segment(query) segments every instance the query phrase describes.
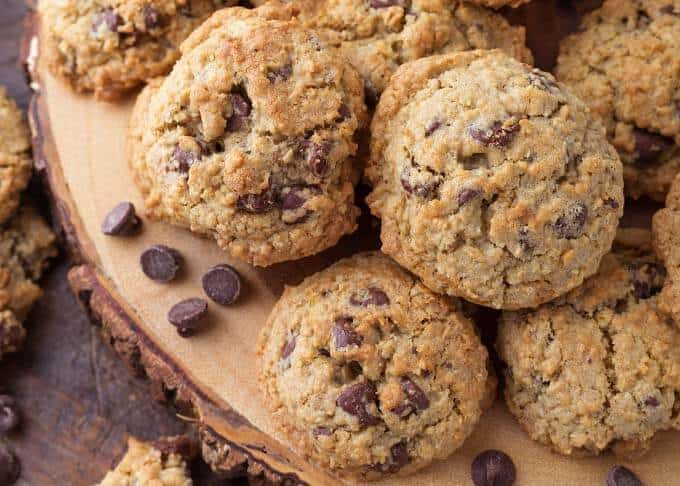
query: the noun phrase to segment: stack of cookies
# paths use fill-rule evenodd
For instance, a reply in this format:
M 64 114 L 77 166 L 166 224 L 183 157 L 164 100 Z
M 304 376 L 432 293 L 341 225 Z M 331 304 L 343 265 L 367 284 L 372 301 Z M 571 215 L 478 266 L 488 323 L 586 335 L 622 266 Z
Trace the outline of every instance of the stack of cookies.
M 524 43 L 524 31 L 490 9 L 523 2 L 434 0 L 274 0 L 252 9 L 230 7 L 208 14 L 220 4 L 185 1 L 81 0 L 56 3 L 46 0 L 42 8 L 52 37 L 52 69 L 79 89 L 109 100 L 145 81 L 130 123 L 129 162 L 150 216 L 212 238 L 232 257 L 261 267 L 317 254 L 356 229 L 360 203 L 354 189 L 361 179 L 372 187 L 365 203 L 380 221 L 382 252 L 362 253 L 341 261 L 285 291 L 264 327 L 258 347 L 260 378 L 272 417 L 298 451 L 335 473 L 370 479 L 414 472 L 458 450 L 495 397 L 497 384 L 491 357 L 474 324 L 474 305 L 500 310 L 496 354 L 503 364 L 507 406 L 532 438 L 563 454 L 598 454 L 608 449 L 632 458 L 648 449 L 656 432 L 680 426 L 680 256 L 675 245 L 680 229 L 680 178 L 654 223 L 654 231 L 618 229 L 626 195 L 663 201 L 680 166 L 680 3 L 676 0 L 609 0 L 585 18 L 580 31 L 563 40 L 555 76 L 532 67 L 532 55 Z M 515 475 L 507 456 L 494 453 L 479 457 L 503 465 L 507 480 Z M 619 467 L 611 477 L 630 474 Z M 497 484 L 487 477 L 476 484 Z

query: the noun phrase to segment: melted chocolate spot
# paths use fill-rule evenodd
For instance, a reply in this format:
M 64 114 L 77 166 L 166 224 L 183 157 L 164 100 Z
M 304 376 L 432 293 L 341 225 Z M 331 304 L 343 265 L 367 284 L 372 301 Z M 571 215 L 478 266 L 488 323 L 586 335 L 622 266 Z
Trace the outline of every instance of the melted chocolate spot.
M 362 426 L 376 425 L 380 423 L 380 419 L 369 412 L 368 407 L 376 402 L 377 398 L 377 391 L 375 385 L 370 382 L 362 382 L 350 386 L 344 389 L 337 398 L 336 403 L 339 407 L 349 414 L 357 417 Z
M 363 341 L 363 337 L 357 333 L 353 325 L 353 318 L 349 316 L 341 316 L 336 319 L 332 332 L 332 336 L 336 349 L 341 349 L 351 345 L 361 345 Z
M 574 239 L 580 237 L 586 222 L 588 214 L 588 208 L 584 203 L 579 201 L 570 207 L 559 217 L 558 217 L 553 226 L 555 232 L 560 238 L 569 239 Z

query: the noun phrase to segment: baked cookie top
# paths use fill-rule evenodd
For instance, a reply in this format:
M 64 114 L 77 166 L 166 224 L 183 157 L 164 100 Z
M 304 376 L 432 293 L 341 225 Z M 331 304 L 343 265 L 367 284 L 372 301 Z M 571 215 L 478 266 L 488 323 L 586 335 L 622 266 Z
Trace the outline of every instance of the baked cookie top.
M 367 122 L 361 80 L 357 72 L 333 49 L 325 45 L 316 34 L 290 21 L 264 20 L 251 10 L 232 8 L 218 12 L 186 40 L 183 56 L 166 79 L 149 87 L 138 100 L 131 124 L 130 162 L 151 214 L 216 239 L 219 245 L 237 258 L 262 266 L 306 256 L 334 245 L 342 235 L 354 231 L 359 210 L 354 205 L 354 180 L 353 157 L 358 149 L 353 136 Z
M 652 231 L 654 248 L 659 259 L 664 262 L 667 273 L 663 288 L 658 297 L 658 306 L 661 311 L 671 316 L 674 322 L 680 326 L 680 287 L 680 174 L 675 179 L 667 196 L 665 208 L 660 210 L 654 215 L 652 223 Z
M 182 455 L 182 451 L 173 450 L 171 441 L 161 441 L 155 444 L 142 442 L 130 436 L 128 440 L 128 451 L 118 465 L 104 477 L 99 486 L 130 486 L 143 485 L 166 486 L 192 486 L 193 482 L 190 475 L 186 458 Z
M 20 194 L 28 183 L 31 174 L 32 164 L 30 156 L 30 133 L 20 111 L 14 101 L 8 97 L 4 87 L 0 85 L 0 224 L 4 223 L 14 212 L 19 204 Z
M 644 248 L 619 248 L 604 257 L 598 273 L 585 281 L 583 285 L 561 298 L 534 310 L 502 313 L 497 346 L 500 357 L 507 363 L 505 394 L 509 408 L 532 438 L 563 454 L 596 454 L 610 447 L 623 456 L 634 456 L 646 451 L 655 432 L 671 428 L 680 429 L 680 329 L 658 310 L 659 292 L 664 282 L 665 270 L 649 251 L 649 234 Z
M 24 339 L 25 333 L 21 323 L 34 303 L 41 295 L 41 291 L 35 282 L 40 278 L 47 264 L 48 259 L 56 255 L 55 237 L 34 209 L 24 207 L 6 223 L 0 225 L 0 359 L 4 353 L 17 351 Z
M 680 169 L 680 72 L 680 0 L 606 0 L 601 8 L 586 16 L 579 31 L 562 41 L 556 71 L 558 78 L 573 87 L 575 91 L 605 123 L 609 139 L 618 150 L 623 162 L 627 194 L 636 198 L 644 194 L 662 202 L 675 175 Z
M 359 71 L 365 81 L 367 104 L 374 105 L 398 66 L 406 62 L 435 54 L 475 49 L 499 48 L 520 60 L 529 63 L 533 60 L 531 53 L 525 45 L 525 28 L 520 26 L 511 26 L 503 16 L 476 6 L 448 0 L 415 0 L 406 2 L 378 0 L 296 0 L 289 2 L 270 1 L 265 8 L 269 11 L 277 11 L 278 15 L 295 17 L 305 26 L 316 30 L 331 44 L 337 46 Z
M 50 69 L 56 74 L 68 80 L 75 89 L 82 92 L 93 91 L 97 98 L 112 101 L 151 78 L 168 72 L 179 55 L 179 44 L 215 10 L 237 3 L 233 0 L 39 0 L 39 10 L 48 35 L 45 45 Z
M 550 75 L 516 61 L 500 51 L 472 51 L 420 59 L 400 67 L 380 100 L 372 125 L 371 158 L 366 173 L 374 188 L 367 200 L 372 212 L 382 219 L 381 236 L 384 251 L 421 278 L 432 289 L 490 307 L 510 309 L 535 306 L 567 292 L 595 272 L 602 256 L 609 250 L 623 207 L 621 164 L 615 151 L 606 140 L 603 129 L 582 103 Z
M 476 424 L 484 406 L 491 402 L 496 379 L 487 372 L 488 355 L 471 322 L 463 314 L 457 301 L 436 295 L 387 257 L 379 253 L 363 253 L 341 261 L 306 280 L 297 287 L 288 287 L 274 308 L 262 333 L 258 348 L 260 372 L 259 377 L 264 389 L 266 403 L 281 428 L 304 454 L 337 472 L 372 478 L 388 474 L 409 474 L 437 459 L 444 459 L 460 446 Z

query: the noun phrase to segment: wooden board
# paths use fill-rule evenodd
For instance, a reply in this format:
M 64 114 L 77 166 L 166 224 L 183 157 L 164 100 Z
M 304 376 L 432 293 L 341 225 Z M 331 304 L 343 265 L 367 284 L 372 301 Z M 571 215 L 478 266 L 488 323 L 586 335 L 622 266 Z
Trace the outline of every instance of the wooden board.
M 47 72 L 40 59 L 40 27 L 36 21 L 29 62 L 37 93 L 31 106 L 37 164 L 51 192 L 56 217 L 79 265 L 69 273 L 71 284 L 93 320 L 101 325 L 103 335 L 134 370 L 150 377 L 155 395 L 171 398 L 196 419 L 204 441 L 204 456 L 215 467 L 229 473 L 263 474 L 275 482 L 303 482 L 311 484 L 333 484 L 340 481 L 301 459 L 276 431 L 264 407 L 260 390 L 255 378 L 255 341 L 268 313 L 285 284 L 291 284 L 329 264 L 340 255 L 371 245 L 375 231 L 367 220 L 357 234 L 342 240 L 338 247 L 313 258 L 260 270 L 228 259 L 214 243 L 168 225 L 145 220 L 142 234 L 133 238 L 108 238 L 98 228 L 106 212 L 121 200 L 130 200 L 141 209 L 143 205 L 125 161 L 125 136 L 132 100 L 115 105 L 95 102 L 91 97 L 76 95 Z M 616 459 L 608 454 L 599 458 L 569 459 L 556 455 L 529 440 L 499 401 L 487 412 L 463 448 L 446 461 L 434 465 L 413 477 L 387 480 L 383 484 L 470 484 L 469 465 L 479 451 L 492 447 L 506 450 L 516 461 L 520 485 L 543 485 L 558 480 L 563 485 L 601 484 Z M 211 306 L 210 326 L 192 339 L 181 339 L 166 321 L 167 309 L 180 299 L 200 295 L 199 276 L 212 265 L 226 261 L 238 268 L 247 283 L 247 292 L 238 304 L 229 308 Z M 187 265 L 182 279 L 171 285 L 154 284 L 145 278 L 139 269 L 138 256 L 146 246 L 158 243 L 171 244 L 184 254 Z M 661 433 L 651 454 L 632 466 L 647 484 L 672 484 L 680 474 L 680 463 L 676 458 L 680 445 L 679 434 Z M 574 26 L 573 8 L 563 17 L 564 4 L 543 0 L 513 15 L 514 20 L 522 16 L 544 32 L 563 33 Z M 557 37 L 544 38 L 530 32 L 530 39 L 536 39 L 536 54 L 543 67 L 549 66 L 557 45 Z

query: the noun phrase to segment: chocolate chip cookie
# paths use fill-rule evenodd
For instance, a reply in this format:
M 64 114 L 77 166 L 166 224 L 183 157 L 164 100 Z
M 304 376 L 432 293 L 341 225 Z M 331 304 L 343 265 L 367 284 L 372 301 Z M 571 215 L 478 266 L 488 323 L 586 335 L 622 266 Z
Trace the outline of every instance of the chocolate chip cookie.
M 6 353 L 17 351 L 25 339 L 25 331 L 21 323 L 34 303 L 42 294 L 35 282 L 41 277 L 49 258 L 55 256 L 54 236 L 36 212 L 30 208 L 22 208 L 14 217 L 0 227 L 0 358 Z
M 372 125 L 371 158 L 366 173 L 375 188 L 367 200 L 372 212 L 382 219 L 381 237 L 384 251 L 421 278 L 431 289 L 490 307 L 509 309 L 535 306 L 565 293 L 595 272 L 602 256 L 609 250 L 623 209 L 622 168 L 615 150 L 607 143 L 602 126 L 576 97 L 549 74 L 529 67 L 499 51 L 474 51 L 424 58 L 400 67 L 380 100 Z
M 169 486 L 193 486 L 188 466 L 187 450 L 180 439 L 174 439 L 162 440 L 156 443 L 145 443 L 131 437 L 128 440 L 128 451 L 119 464 L 103 478 L 99 486 L 127 486 L 146 485 Z
M 13 100 L 9 99 L 4 87 L 0 85 L 0 224 L 4 223 L 12 215 L 19 205 L 20 194 L 28 183 L 31 173 L 32 163 L 30 157 L 30 133 L 20 111 Z
M 671 187 L 666 200 L 666 207 L 655 214 L 653 218 L 652 227 L 653 243 L 657 255 L 664 263 L 667 273 L 663 288 L 657 299 L 659 308 L 663 312 L 671 316 L 674 322 L 680 323 L 680 175 L 678 175 Z
M 618 248 L 604 257 L 598 273 L 585 281 L 583 285 L 560 299 L 530 311 L 504 312 L 500 323 L 497 347 L 501 358 L 507 363 L 505 396 L 509 408 L 532 438 L 563 454 L 596 454 L 611 448 L 619 455 L 635 457 L 646 451 L 655 433 L 667 429 L 680 429 L 680 329 L 656 308 L 665 277 L 664 266 L 652 255 L 647 232 L 647 244 L 639 248 Z
M 267 20 L 251 9 L 233 8 L 217 12 L 184 43 L 184 54 L 168 77 L 152 84 L 139 97 L 131 123 L 130 162 L 137 181 L 144 194 L 150 215 L 215 238 L 220 246 L 235 257 L 262 266 L 307 256 L 334 245 L 342 235 L 353 232 L 359 210 L 354 204 L 355 171 L 352 160 L 358 149 L 353 137 L 366 122 L 362 80 L 354 68 L 314 33 L 291 21 Z
M 676 173 L 680 170 L 680 42 L 680 0 L 606 0 L 601 8 L 586 16 L 580 30 L 562 41 L 556 71 L 557 77 L 573 87 L 575 91 L 605 123 L 609 139 L 618 150 L 623 162 L 626 194 L 636 198 L 645 195 L 662 202 Z
M 288 288 L 274 308 L 262 333 L 258 349 L 260 370 L 259 377 L 265 392 L 265 402 L 279 425 L 301 452 L 336 472 L 372 478 L 390 474 L 410 474 L 435 460 L 447 457 L 460 446 L 472 430 L 495 390 L 495 378 L 487 372 L 488 353 L 479 340 L 472 323 L 463 315 L 459 302 L 435 294 L 381 253 L 363 253 L 342 261 L 305 280 L 299 287 Z
M 39 0 L 39 11 L 47 33 L 45 45 L 50 70 L 66 80 L 79 92 L 93 92 L 97 98 L 112 101 L 151 78 L 164 74 L 171 68 L 179 55 L 179 44 L 215 10 L 234 4 L 236 0 Z
M 358 70 L 365 80 L 367 103 L 374 105 L 397 67 L 406 62 L 435 54 L 476 49 L 499 48 L 520 60 L 531 63 L 533 55 L 525 45 L 525 28 L 520 26 L 512 26 L 501 15 L 473 5 L 447 0 L 415 0 L 407 2 L 395 0 L 295 0 L 291 2 L 269 2 L 265 8 L 271 10 L 278 10 L 280 15 L 296 17 L 303 25 L 317 30 L 327 41 L 341 50 Z

